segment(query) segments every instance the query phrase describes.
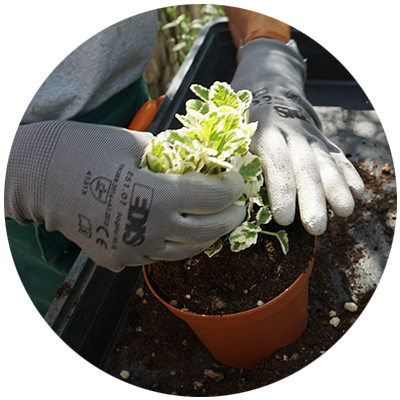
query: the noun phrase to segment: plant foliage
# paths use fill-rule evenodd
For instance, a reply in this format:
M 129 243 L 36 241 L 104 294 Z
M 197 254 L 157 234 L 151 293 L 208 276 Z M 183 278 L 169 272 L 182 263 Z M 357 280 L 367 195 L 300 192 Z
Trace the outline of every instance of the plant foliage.
M 171 50 L 177 53 L 180 64 L 183 62 L 197 37 L 198 33 L 206 23 L 214 19 L 225 15 L 222 5 L 214 5 L 208 4 L 203 6 L 199 10 L 200 18 L 192 18 L 191 14 L 185 6 L 174 6 L 166 7 L 165 11 L 171 20 L 172 21 L 164 25 L 160 28 L 164 31 L 169 31 L 173 36 L 168 39 L 167 43 L 171 42 L 173 46 Z
M 288 250 L 288 238 L 285 231 L 273 232 L 264 230 L 262 226 L 268 224 L 272 217 L 269 207 L 262 172 L 261 159 L 249 151 L 251 139 L 257 128 L 257 122 L 249 123 L 247 111 L 252 101 L 252 95 L 250 91 L 244 90 L 235 93 L 229 84 L 217 81 L 209 89 L 197 84 L 192 85 L 190 89 L 199 99 L 189 99 L 186 104 L 186 115 L 175 115 L 182 124 L 182 128 L 173 130 L 167 130 L 154 137 L 146 149 L 142 158 L 141 167 L 147 168 L 156 173 L 169 173 L 182 174 L 192 171 L 205 174 L 218 174 L 222 172 L 232 170 L 240 173 L 245 183 L 244 193 L 238 200 L 236 204 L 246 207 L 247 212 L 245 221 L 228 235 L 231 250 L 235 252 L 243 250 L 256 243 L 259 233 L 273 235 L 278 239 L 285 254 Z M 224 244 L 224 239 L 220 239 L 205 252 L 211 257 L 219 252 Z

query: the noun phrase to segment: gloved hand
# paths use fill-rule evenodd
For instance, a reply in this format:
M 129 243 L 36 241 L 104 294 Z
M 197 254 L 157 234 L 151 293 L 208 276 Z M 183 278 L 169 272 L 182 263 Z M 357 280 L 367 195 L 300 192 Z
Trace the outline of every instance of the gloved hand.
M 231 231 L 242 222 L 245 216 L 244 208 L 233 204 L 243 192 L 244 183 L 238 172 L 212 176 L 190 173 L 183 175 L 157 174 L 145 169 L 138 168 L 144 149 L 152 137 L 151 133 L 141 133 L 113 127 L 67 122 L 53 121 L 27 125 L 20 127 L 10 158 L 6 182 L 6 215 L 23 223 L 37 222 L 44 223 L 48 231 L 58 230 L 82 248 L 93 261 L 114 271 L 119 271 L 126 266 L 148 264 L 160 260 L 179 260 L 195 255 L 207 248 L 221 236 Z
M 250 149 L 262 159 L 263 169 L 272 212 L 276 222 L 282 225 L 289 225 L 294 219 L 297 195 L 302 222 L 306 230 L 313 235 L 320 235 L 326 230 L 327 220 L 326 199 L 335 214 L 342 217 L 350 215 L 354 208 L 353 195 L 361 196 L 364 190 L 364 184 L 353 166 L 340 149 L 322 134 L 320 121 L 312 106 L 307 100 L 304 93 L 304 85 L 306 77 L 306 66 L 297 50 L 290 45 L 276 40 L 260 38 L 250 41 L 238 52 L 238 66 L 231 84 L 234 90 L 247 89 L 253 92 L 253 100 L 250 110 L 250 121 L 258 121 L 258 128 L 252 140 Z

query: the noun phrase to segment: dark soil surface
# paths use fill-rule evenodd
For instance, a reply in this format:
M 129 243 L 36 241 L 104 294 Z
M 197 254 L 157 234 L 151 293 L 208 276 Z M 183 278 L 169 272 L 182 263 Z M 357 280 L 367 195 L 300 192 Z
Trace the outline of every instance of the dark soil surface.
M 285 256 L 277 239 L 268 235 L 260 235 L 258 243 L 240 252 L 231 252 L 227 244 L 218 255 L 210 258 L 204 253 L 192 258 L 178 262 L 162 262 L 149 266 L 149 274 L 153 287 L 160 296 L 168 303 L 174 302 L 175 307 L 200 314 L 229 314 L 247 310 L 256 307 L 259 300 L 265 303 L 277 296 L 290 286 L 307 267 L 314 254 L 315 246 L 315 238 L 306 232 L 302 226 L 298 217 L 293 225 L 285 228 L 289 238 L 289 251 Z M 283 229 L 272 222 L 268 224 L 268 230 L 273 231 Z
M 349 218 L 339 218 L 330 213 L 327 232 L 318 239 L 318 246 L 313 270 L 310 278 L 309 301 L 309 319 L 308 326 L 302 337 L 268 357 L 252 370 L 238 370 L 222 364 L 212 357 L 188 326 L 156 300 L 146 285 L 142 285 L 131 298 L 128 313 L 110 360 L 107 372 L 131 384 L 157 392 L 195 397 L 225 395 L 247 391 L 268 385 L 284 378 L 308 365 L 327 351 L 347 332 L 361 314 L 374 292 L 374 288 L 357 294 L 357 310 L 352 312 L 344 308 L 345 303 L 354 301 L 354 283 L 352 279 L 352 271 L 363 256 L 363 247 L 356 239 L 354 231 L 370 230 L 370 216 L 375 217 L 383 232 L 381 239 L 391 243 L 394 231 L 393 222 L 396 217 L 396 192 L 385 190 L 385 184 L 396 178 L 390 170 L 366 170 L 361 165 L 358 169 L 372 198 L 357 200 L 355 212 Z M 229 286 L 215 296 L 223 298 L 227 305 L 223 312 L 229 310 L 228 305 L 237 302 L 237 297 L 229 298 Z M 185 294 L 193 294 L 184 289 L 184 299 L 176 298 L 180 306 L 193 310 L 197 303 L 189 304 Z M 248 296 L 258 285 L 250 290 L 253 283 L 247 284 Z M 235 278 L 243 272 L 243 262 L 241 271 L 231 275 Z M 272 293 L 272 289 L 263 288 L 262 293 Z M 337 324 L 332 324 L 332 317 L 338 318 Z M 210 280 L 216 279 L 209 273 Z M 264 300 L 260 293 L 256 296 Z M 211 303 L 205 307 L 212 309 Z M 294 242 L 289 254 L 295 247 Z

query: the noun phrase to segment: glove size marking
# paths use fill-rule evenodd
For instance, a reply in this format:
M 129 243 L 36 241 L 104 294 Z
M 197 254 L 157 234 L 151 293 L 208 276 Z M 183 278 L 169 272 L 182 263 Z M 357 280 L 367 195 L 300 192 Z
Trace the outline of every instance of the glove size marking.
M 122 239 L 125 244 L 133 246 L 139 246 L 145 240 L 146 224 L 151 207 L 154 193 L 154 189 L 141 184 L 134 184 L 132 189 L 130 201 L 128 209 L 127 221 Z

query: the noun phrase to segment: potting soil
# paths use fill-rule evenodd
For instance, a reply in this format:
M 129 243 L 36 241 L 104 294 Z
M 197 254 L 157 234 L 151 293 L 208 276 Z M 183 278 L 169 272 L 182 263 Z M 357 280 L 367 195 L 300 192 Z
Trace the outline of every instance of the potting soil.
M 276 232 L 282 229 L 286 229 L 289 239 L 289 251 L 285 256 L 276 237 L 260 233 L 258 243 L 240 252 L 232 252 L 227 244 L 218 255 L 210 258 L 204 253 L 186 260 L 175 262 L 160 262 L 150 266 L 149 275 L 155 290 L 164 300 L 178 308 L 199 314 L 221 315 L 235 313 L 251 309 L 269 301 L 280 294 L 291 285 L 308 266 L 314 254 L 315 244 L 315 238 L 307 233 L 302 226 L 298 215 L 294 223 L 288 227 L 280 227 L 271 221 L 264 229 Z
M 268 385 L 292 374 L 309 364 L 330 349 L 352 326 L 366 306 L 374 291 L 374 287 L 364 288 L 358 286 L 359 266 L 367 249 L 356 239 L 360 236 L 375 236 L 379 247 L 379 241 L 392 242 L 396 212 L 396 192 L 388 188 L 396 177 L 388 165 L 382 168 L 375 160 L 359 160 L 357 167 L 367 187 L 367 194 L 362 200 L 357 200 L 355 212 L 349 218 L 339 218 L 330 213 L 327 232 L 319 239 L 314 268 L 310 278 L 309 305 L 309 321 L 307 329 L 301 338 L 265 359 L 254 370 L 239 370 L 223 365 L 212 357 L 189 327 L 157 301 L 144 284 L 130 300 L 130 311 L 122 332 L 114 349 L 107 372 L 131 384 L 157 392 L 187 396 L 212 396 L 238 393 Z M 346 302 L 355 302 L 357 311 L 348 311 L 345 307 Z M 370 229 L 372 217 L 379 235 Z M 372 168 L 365 168 L 365 161 L 372 162 Z

